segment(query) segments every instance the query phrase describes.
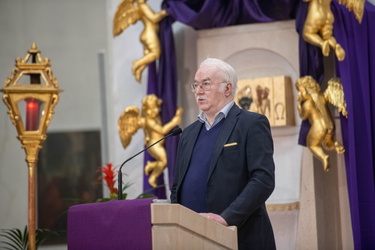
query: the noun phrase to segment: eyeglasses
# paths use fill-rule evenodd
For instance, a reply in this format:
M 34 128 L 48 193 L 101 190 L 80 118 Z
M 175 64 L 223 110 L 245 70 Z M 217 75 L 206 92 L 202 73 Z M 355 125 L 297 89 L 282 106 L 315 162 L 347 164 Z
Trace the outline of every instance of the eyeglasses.
M 205 91 L 209 91 L 211 89 L 212 83 L 208 81 L 205 81 L 201 83 L 200 84 L 196 82 L 195 82 L 191 84 L 191 89 L 194 94 L 200 86 L 200 88 L 201 88 Z
M 201 83 L 199 83 L 195 82 L 191 84 L 191 89 L 193 93 L 197 93 L 196 92 L 199 87 L 203 89 L 205 91 L 209 91 L 211 88 L 213 84 L 213 83 L 209 81 L 205 81 Z M 222 83 L 224 83 L 223 81 Z

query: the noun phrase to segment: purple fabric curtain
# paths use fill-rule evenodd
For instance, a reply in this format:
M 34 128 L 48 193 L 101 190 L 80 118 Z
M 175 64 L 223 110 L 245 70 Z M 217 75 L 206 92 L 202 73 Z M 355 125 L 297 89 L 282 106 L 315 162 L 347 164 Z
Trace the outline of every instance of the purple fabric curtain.
M 343 6 L 338 4 L 337 0 L 332 1 L 332 10 L 336 18 L 334 29 L 335 36 L 347 53 L 346 59 L 337 65 L 338 74 L 342 79 L 349 112 L 349 119 L 343 118 L 342 122 L 343 142 L 346 149 L 345 157 L 354 240 L 356 249 L 368 249 L 375 244 L 372 238 L 375 233 L 375 206 L 374 169 L 375 141 L 374 124 L 375 114 L 374 87 L 370 84 L 375 82 L 374 72 L 375 68 L 374 39 L 375 15 L 374 6 L 366 3 L 365 14 L 361 25 L 354 19 L 354 15 Z M 174 44 L 171 26 L 174 21 L 179 21 L 196 29 L 206 29 L 225 26 L 261 22 L 269 22 L 296 18 L 296 29 L 299 34 L 302 30 L 307 11 L 308 3 L 298 0 L 191 0 L 164 0 L 162 6 L 170 15 L 161 22 L 160 33 L 163 51 L 159 64 L 158 79 L 165 79 L 171 87 L 177 85 Z M 324 73 L 322 55 L 320 49 L 307 43 L 300 37 L 299 47 L 300 69 L 300 76 L 311 75 L 321 83 Z M 310 127 L 307 121 L 301 125 L 299 144 L 305 145 L 305 137 Z M 173 172 L 174 165 L 168 164 L 169 172 Z M 174 175 L 170 175 L 171 182 Z M 177 91 L 177 86 L 173 89 Z
M 161 186 L 155 189 L 148 183 L 148 177 L 144 173 L 143 188 L 144 192 L 146 192 L 154 195 L 160 199 L 165 199 L 166 197 L 166 190 L 164 184 L 164 174 L 162 173 L 158 178 L 157 183 Z M 149 64 L 148 69 L 148 78 L 147 95 L 150 94 L 155 94 L 158 98 L 162 98 L 158 89 L 156 63 L 154 62 Z M 154 161 L 155 159 L 146 151 L 145 150 L 144 161 L 144 167 L 145 165 L 146 167 L 147 161 Z M 164 102 L 161 110 L 161 114 L 163 114 L 163 108 L 166 104 Z
M 301 35 L 299 37 L 299 61 L 300 63 L 299 68 L 300 72 L 300 76 L 310 75 L 320 83 L 322 82 L 324 74 L 323 60 L 323 56 L 321 52 L 321 49 L 306 42 Z M 302 34 L 304 24 L 307 13 L 308 6 L 308 2 L 301 1 L 299 5 L 298 11 L 296 15 L 296 29 L 298 33 Z M 311 126 L 308 120 L 303 120 L 301 125 L 299 138 L 298 143 L 301 145 L 306 146 L 306 136 Z
M 375 167 L 374 159 L 375 153 L 375 47 L 375 7 L 367 2 L 365 5 L 365 10 L 361 25 L 355 18 L 354 14 L 348 11 L 345 6 L 338 4 L 336 0 L 332 4 L 332 11 L 335 17 L 334 28 L 334 34 L 336 39 L 342 46 L 347 54 L 345 60 L 337 63 L 337 74 L 341 78 L 347 103 L 348 114 L 348 119 L 341 117 L 342 135 L 345 148 L 345 158 L 350 208 L 355 249 L 374 249 L 375 245 Z
M 174 117 L 177 107 L 177 71 L 176 60 L 172 27 L 172 20 L 167 18 L 160 23 L 161 36 L 160 37 L 161 49 L 162 53 L 159 59 L 159 66 L 154 62 L 148 66 L 148 85 L 147 94 L 154 94 L 164 101 L 161 108 L 161 113 L 162 123 L 164 124 L 168 122 Z M 174 174 L 174 170 L 177 146 L 178 144 L 178 137 L 172 137 L 167 138 L 165 141 L 165 147 L 167 156 L 168 179 L 170 184 Z M 161 187 L 151 190 L 149 193 L 156 195 L 160 199 L 166 199 L 166 190 L 163 173 L 158 177 L 158 183 Z M 152 188 L 148 181 L 148 176 L 145 175 L 143 185 L 144 190 L 149 190 Z M 150 160 L 155 160 L 146 152 L 144 160 L 144 165 Z
M 196 29 L 206 29 L 225 26 L 261 22 L 268 22 L 291 19 L 295 18 L 295 14 L 297 7 L 298 0 L 250 0 L 246 1 L 240 0 L 183 0 L 179 1 L 171 0 L 163 0 L 163 9 L 166 9 L 173 19 L 186 24 Z

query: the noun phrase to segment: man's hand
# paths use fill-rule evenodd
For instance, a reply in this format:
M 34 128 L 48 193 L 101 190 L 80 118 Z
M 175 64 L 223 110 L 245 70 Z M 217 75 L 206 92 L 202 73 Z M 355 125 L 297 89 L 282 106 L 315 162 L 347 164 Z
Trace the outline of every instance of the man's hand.
M 201 215 L 216 222 L 221 224 L 225 226 L 228 226 L 227 222 L 223 219 L 220 215 L 212 213 L 198 213 Z

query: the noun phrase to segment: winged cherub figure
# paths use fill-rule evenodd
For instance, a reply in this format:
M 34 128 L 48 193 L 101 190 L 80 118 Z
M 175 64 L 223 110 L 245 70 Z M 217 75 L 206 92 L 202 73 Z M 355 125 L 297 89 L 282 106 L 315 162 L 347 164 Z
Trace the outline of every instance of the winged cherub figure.
M 123 147 L 126 148 L 130 143 L 132 136 L 136 133 L 138 129 L 143 129 L 145 137 L 145 145 L 149 146 L 161 139 L 176 126 L 181 123 L 182 108 L 178 108 L 174 117 L 166 124 L 162 125 L 160 114 L 160 107 L 163 101 L 156 96 L 156 95 L 152 94 L 146 96 L 142 101 L 142 109 L 141 116 L 138 107 L 133 106 L 126 108 L 119 118 L 118 123 L 118 129 Z M 164 170 L 167 164 L 167 157 L 163 141 L 159 142 L 147 150 L 156 161 L 148 161 L 144 170 L 146 175 L 150 175 L 148 181 L 151 186 L 156 187 L 157 185 L 157 179 Z
M 159 26 L 158 24 L 168 13 L 164 10 L 155 13 L 147 4 L 145 0 L 123 0 L 119 5 L 115 14 L 113 22 L 113 35 L 117 36 L 123 32 L 130 24 L 134 24 L 139 20 L 144 24 L 144 28 L 140 36 L 140 40 L 143 45 L 144 51 L 144 56 L 141 58 L 133 62 L 132 72 L 138 82 L 141 82 L 141 75 L 146 66 L 160 57 L 161 50 L 158 35 Z M 133 4 L 137 2 L 137 5 Z
M 331 1 L 333 0 L 302 0 L 309 3 L 308 10 L 305 22 L 302 33 L 304 40 L 309 43 L 316 46 L 320 47 L 324 56 L 328 56 L 331 48 L 335 51 L 336 56 L 339 61 L 343 61 L 345 57 L 345 51 L 341 46 L 336 40 L 333 35 L 333 28 L 334 16 L 330 9 Z M 353 11 L 358 21 L 361 22 L 363 14 L 365 0 L 339 0 L 339 3 L 345 5 L 349 11 Z
M 339 142 L 334 139 L 334 134 L 335 128 L 333 119 L 327 105 L 327 101 L 338 108 L 339 112 L 346 117 L 347 117 L 346 103 L 344 97 L 343 89 L 340 80 L 337 78 L 333 78 L 328 82 L 328 86 L 322 95 L 319 84 L 310 76 L 305 76 L 298 79 L 296 83 L 296 87 L 299 92 L 298 95 L 298 109 L 300 117 L 304 120 L 307 118 L 311 125 L 311 127 L 307 135 L 307 146 L 316 158 L 317 158 L 322 162 L 325 172 L 329 171 L 329 156 L 325 153 L 323 149 L 328 150 L 335 150 L 339 155 L 345 152 L 344 147 Z

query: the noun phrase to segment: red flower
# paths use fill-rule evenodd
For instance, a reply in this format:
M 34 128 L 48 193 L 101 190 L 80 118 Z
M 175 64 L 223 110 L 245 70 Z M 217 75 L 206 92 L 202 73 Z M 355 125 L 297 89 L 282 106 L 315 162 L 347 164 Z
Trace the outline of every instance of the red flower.
M 118 190 L 118 189 L 114 187 L 116 182 L 115 175 L 116 175 L 112 165 L 111 163 L 108 163 L 107 162 L 106 167 L 101 167 L 101 171 L 104 175 L 104 179 L 106 182 L 111 194 L 117 194 Z

